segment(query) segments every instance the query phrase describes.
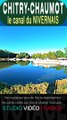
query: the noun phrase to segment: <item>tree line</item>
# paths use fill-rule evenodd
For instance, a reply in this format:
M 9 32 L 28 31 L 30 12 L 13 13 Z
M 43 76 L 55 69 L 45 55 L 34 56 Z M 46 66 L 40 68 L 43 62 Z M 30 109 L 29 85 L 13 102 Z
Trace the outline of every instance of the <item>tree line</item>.
M 55 51 L 57 52 L 53 52 L 49 51 L 48 53 L 42 53 L 44 54 L 38 53 L 36 53 L 32 55 L 32 58 L 39 58 L 44 59 L 48 58 L 51 59 L 55 59 L 64 57 L 67 58 L 67 46 L 65 49 L 64 47 L 64 52 L 60 50 Z
M 36 58 L 34 59 L 39 58 L 44 59 L 48 58 L 51 59 L 55 59 L 63 57 L 66 57 L 67 59 L 67 46 L 65 49 L 64 47 L 64 52 L 60 50 L 55 51 L 57 52 L 53 51 L 55 52 L 50 51 L 47 53 L 37 53 L 30 55 L 28 53 L 24 52 L 22 52 L 18 54 L 4 50 L 0 50 L 0 58 L 21 58 L 19 59 L 24 58 Z
M 0 50 L 0 58 L 12 58 L 16 57 L 17 54 L 4 50 Z

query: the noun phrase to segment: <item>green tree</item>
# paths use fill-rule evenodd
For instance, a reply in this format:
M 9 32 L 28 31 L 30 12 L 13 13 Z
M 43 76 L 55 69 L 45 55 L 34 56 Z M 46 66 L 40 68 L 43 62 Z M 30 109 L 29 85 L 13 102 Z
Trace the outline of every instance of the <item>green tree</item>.
M 16 54 L 5 50 L 0 50 L 0 58 L 9 58 L 7 57 L 12 58 L 16 57 Z
M 42 59 L 46 59 L 48 56 L 48 54 L 47 53 L 43 53 L 41 56 Z
M 24 58 L 30 58 L 30 55 L 27 53 L 24 52 L 16 55 L 16 58 L 21 58 L 19 59 Z
M 52 59 L 56 59 L 56 53 L 54 52 L 50 52 L 52 51 L 48 52 L 47 57 L 48 55 L 48 58 Z
M 63 52 L 61 50 L 57 50 L 59 51 L 56 51 L 56 56 L 57 58 L 62 57 L 64 57 L 65 56 Z
M 35 53 L 30 57 L 35 58 L 41 58 L 41 53 Z
M 67 57 L 67 47 L 63 49 L 65 50 L 65 57 Z

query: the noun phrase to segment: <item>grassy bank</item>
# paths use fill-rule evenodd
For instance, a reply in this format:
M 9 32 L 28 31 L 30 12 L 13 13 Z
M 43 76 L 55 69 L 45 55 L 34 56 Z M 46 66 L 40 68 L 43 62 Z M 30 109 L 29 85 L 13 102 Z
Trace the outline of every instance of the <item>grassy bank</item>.
M 56 89 L 54 90 L 54 94 L 67 94 L 67 79 L 64 79 L 60 80 L 56 80 L 55 85 Z
M 0 90 L 0 94 L 41 94 L 39 93 L 43 94 L 47 94 L 46 90 L 48 87 L 48 83 L 44 82 L 45 83 L 37 84 L 33 84 L 29 83 L 31 84 L 26 84 L 25 86 L 21 85 L 15 85 L 8 88 L 7 89 L 7 85 L 6 87 L 3 87 L 5 88 Z
M 0 83 L 0 94 L 67 94 L 67 79 L 63 79 L 61 80 L 56 80 L 55 83 L 50 83 L 44 82 L 39 84 L 35 84 L 29 83 L 31 84 L 26 84 L 25 86 L 21 85 L 7 86 L 6 84 L 2 83 Z

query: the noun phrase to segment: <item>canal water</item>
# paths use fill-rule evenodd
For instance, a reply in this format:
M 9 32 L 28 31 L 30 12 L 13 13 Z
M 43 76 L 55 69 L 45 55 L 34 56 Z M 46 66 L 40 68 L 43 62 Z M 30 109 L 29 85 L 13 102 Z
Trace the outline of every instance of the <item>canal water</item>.
M 24 85 L 28 83 L 35 83 L 35 84 L 37 83 L 48 82 L 50 83 L 55 81 L 56 80 L 60 79 L 60 80 L 64 78 L 67 78 L 67 67 L 62 66 L 58 66 L 47 68 L 41 66 L 37 66 L 35 65 L 31 62 L 25 61 L 21 61 L 23 62 L 0 62 L 0 82 L 7 83 L 9 85 L 21 84 Z

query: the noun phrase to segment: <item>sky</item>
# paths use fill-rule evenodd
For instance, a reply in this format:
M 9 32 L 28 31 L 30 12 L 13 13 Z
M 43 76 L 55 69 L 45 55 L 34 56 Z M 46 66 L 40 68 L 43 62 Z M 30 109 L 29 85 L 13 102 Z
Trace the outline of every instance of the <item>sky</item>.
M 31 27 L 33 26 L 29 27 L 31 26 L 25 27 L 26 26 L 22 27 L 17 27 L 18 26 L 14 27 L 0 27 L 0 49 L 7 50 L 14 52 L 18 52 L 16 53 L 23 52 L 28 52 L 30 54 L 38 52 L 38 53 L 42 52 L 41 53 L 47 52 L 51 50 L 51 51 L 62 50 L 66 47 L 67 47 L 67 27 L 60 26 L 56 27 L 52 26 L 54 27 L 47 27 L 49 26 L 45 27 L 46 26 L 41 27 L 37 26 L 39 27 Z
M 60 49 L 63 50 L 66 46 L 67 48 L 67 27 L 62 27 L 64 26 L 60 27 L 61 26 L 57 27 L 46 27 L 42 26 L 44 27 L 0 27 L 0 49 L 7 50 L 14 52 L 27 52 L 31 54 L 31 53 L 40 52 L 47 52 L 51 50 L 51 51 L 55 51 Z M 60 0 L 63 1 L 66 5 L 67 7 L 67 0 Z M 6 0 L 0 0 L 0 4 L 4 1 Z
M 66 46 L 67 48 L 67 27 L 59 27 L 61 26 L 55 27 L 46 27 L 42 26 L 44 27 L 0 27 L 0 49 L 6 50 L 14 52 L 26 52 L 31 53 L 40 52 L 44 53 L 42 52 L 47 52 L 51 50 L 51 51 L 55 51 L 60 49 L 63 50 Z M 64 4 L 65 2 L 67 6 L 67 0 L 62 0 L 60 1 L 64 1 Z M 0 4 L 4 1 L 6 0 L 0 0 Z

